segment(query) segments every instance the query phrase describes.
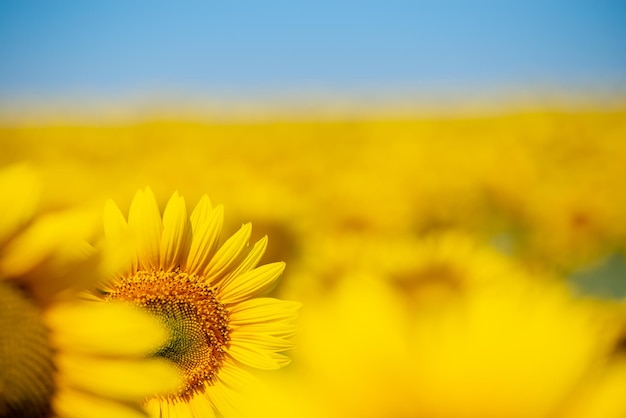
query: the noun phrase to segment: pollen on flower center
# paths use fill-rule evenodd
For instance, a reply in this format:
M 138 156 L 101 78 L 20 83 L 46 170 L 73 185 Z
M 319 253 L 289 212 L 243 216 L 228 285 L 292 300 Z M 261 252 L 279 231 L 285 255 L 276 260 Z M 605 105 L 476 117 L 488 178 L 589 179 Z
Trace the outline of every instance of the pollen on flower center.
M 228 310 L 217 299 L 215 290 L 207 285 L 203 277 L 178 271 L 140 271 L 119 280 L 107 298 L 127 301 L 143 307 L 159 317 L 170 330 L 172 335 L 168 344 L 155 354 L 173 361 L 184 372 L 184 388 L 175 396 L 187 400 L 197 393 L 203 393 L 206 385 L 214 384 L 224 358 L 224 353 L 228 349 L 230 338 Z

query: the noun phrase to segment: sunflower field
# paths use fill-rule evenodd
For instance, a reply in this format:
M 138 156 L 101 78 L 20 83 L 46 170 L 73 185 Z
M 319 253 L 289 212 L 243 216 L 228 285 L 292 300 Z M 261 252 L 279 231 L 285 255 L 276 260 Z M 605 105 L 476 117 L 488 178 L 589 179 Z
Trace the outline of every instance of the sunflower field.
M 200 417 L 626 418 L 626 107 L 547 108 L 535 107 L 442 116 L 427 115 L 328 117 L 213 118 L 152 115 L 124 121 L 26 119 L 0 126 L 0 417 Z

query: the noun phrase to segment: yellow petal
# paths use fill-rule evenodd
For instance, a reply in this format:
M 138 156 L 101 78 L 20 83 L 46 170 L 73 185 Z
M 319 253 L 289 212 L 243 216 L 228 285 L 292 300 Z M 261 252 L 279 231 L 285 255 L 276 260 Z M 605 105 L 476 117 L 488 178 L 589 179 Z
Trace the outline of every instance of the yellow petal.
M 56 249 L 40 264 L 23 275 L 20 280 L 26 283 L 31 283 L 30 289 L 34 298 L 45 305 L 54 299 L 60 300 L 65 297 L 74 297 L 76 293 L 88 289 L 93 289 L 106 278 L 100 265 L 101 259 L 98 252 L 85 241 L 60 246 Z
M 117 265 L 118 263 L 122 265 L 125 260 L 133 270 L 137 270 L 137 249 L 126 220 L 116 204 L 112 200 L 108 200 L 105 205 L 103 216 L 103 223 L 107 246 L 106 250 L 113 266 L 110 270 L 118 270 Z M 125 271 L 118 271 L 121 274 Z
M 117 356 L 115 355 L 128 356 L 133 355 L 140 356 L 157 351 L 169 338 L 168 332 L 158 320 L 149 314 L 137 308 L 121 303 L 115 303 L 67 302 L 54 305 L 44 313 L 44 319 L 51 330 L 51 342 L 62 351 Z
M 251 233 L 251 223 L 243 224 L 239 231 L 238 231 L 226 241 L 209 262 L 205 270 L 204 276 L 209 283 L 213 281 L 221 275 L 228 271 L 229 268 L 236 262 L 239 255 L 248 244 Z
M 285 301 L 272 298 L 257 298 L 243 301 L 233 306 L 230 311 L 230 322 L 233 326 L 251 324 L 255 324 L 291 320 L 295 318 L 298 310 L 301 306 L 300 302 Z
M 120 244 L 128 239 L 128 226 L 126 220 L 116 204 L 112 200 L 108 200 L 105 204 L 103 216 L 103 222 L 105 237 L 115 244 Z
M 260 349 L 257 344 L 250 344 L 246 342 L 241 342 L 233 340 L 228 351 L 234 359 L 251 367 L 266 370 L 273 370 L 278 369 L 290 363 L 290 358 L 271 350 Z
M 267 247 L 268 240 L 267 236 L 265 236 L 255 244 L 252 249 L 241 263 L 231 272 L 225 277 L 224 282 L 225 283 L 231 280 L 237 276 L 253 269 L 257 266 L 261 259 Z
M 58 391 L 53 400 L 52 405 L 56 416 L 64 418 L 109 418 L 113 417 L 118 418 L 145 418 L 143 411 L 137 406 L 130 404 L 118 402 L 108 399 L 92 395 L 69 388 L 63 388 Z
M 210 401 L 205 394 L 198 394 L 189 401 L 189 407 L 192 411 L 193 417 L 214 418 L 215 414 L 212 406 Z
M 258 267 L 237 277 L 222 287 L 220 293 L 222 302 L 227 304 L 231 303 L 235 303 L 248 298 L 266 289 L 275 282 L 275 281 L 282 273 L 285 267 L 285 262 L 272 263 Z
M 290 324 L 291 321 L 280 321 L 276 322 L 253 324 L 233 326 L 233 332 L 238 332 L 250 334 L 260 334 L 283 338 L 291 337 L 297 334 L 299 327 L 295 325 Z
M 190 220 L 192 231 L 192 240 L 186 264 L 188 272 L 195 274 L 202 272 L 217 248 L 218 243 L 223 223 L 223 206 L 220 205 L 213 210 L 208 196 L 204 195 L 193 211 Z
M 220 416 L 239 416 L 239 410 L 243 406 L 243 402 L 249 400 L 250 393 L 257 393 L 261 386 L 260 381 L 243 369 L 230 358 L 226 358 L 219 373 L 218 380 L 214 385 L 206 386 L 205 391 L 205 395 L 216 411 L 215 415 Z
M 128 224 L 136 240 L 139 266 L 146 269 L 158 269 L 159 265 L 160 245 L 162 231 L 163 227 L 160 214 L 155 198 L 150 188 L 146 188 L 146 191 L 139 190 L 136 194 L 133 200 L 129 211 Z
M 180 373 L 176 366 L 167 360 L 154 358 L 150 359 L 131 359 L 97 358 L 72 354 L 62 353 L 55 358 L 55 363 L 59 371 L 59 375 L 68 386 L 111 398 L 129 401 L 140 401 L 147 397 L 176 392 L 181 386 L 181 378 Z
M 178 402 L 173 402 L 169 404 L 170 414 L 172 417 L 179 418 L 196 418 L 192 414 L 189 403 L 185 401 Z
M 260 381 L 254 376 L 235 363 L 232 359 L 226 358 L 219 373 L 219 378 L 222 383 L 228 387 L 238 388 L 242 392 L 247 388 L 254 388 L 254 385 L 260 384 Z
M 0 173 L 0 220 L 0 244 L 4 243 L 7 239 L 26 224 L 33 215 L 40 195 L 40 187 L 37 176 L 32 168 L 25 164 L 18 164 L 1 170 Z
M 211 386 L 207 387 L 206 395 L 207 395 L 218 413 L 216 415 L 227 417 L 232 416 L 238 416 L 236 406 L 241 400 L 240 394 L 226 386 L 222 382 L 218 382 Z
M 150 418 L 163 418 L 162 409 L 162 401 L 157 398 L 150 398 L 143 403 L 143 408 L 147 413 Z
M 161 240 L 160 259 L 160 267 L 166 271 L 171 270 L 180 264 L 180 259 L 186 248 L 186 237 L 188 220 L 186 206 L 184 198 L 180 197 L 177 191 L 170 198 L 163 215 L 163 231 Z
M 239 330 L 231 332 L 231 344 L 245 345 L 254 349 L 273 351 L 283 351 L 291 349 L 294 347 L 294 343 L 283 338 L 265 334 L 246 332 L 242 330 Z
M 8 245 L 0 262 L 0 274 L 12 277 L 24 275 L 47 259 L 56 256 L 62 256 L 64 251 L 69 254 L 76 255 L 75 249 L 80 252 L 84 247 L 85 242 L 97 229 L 99 215 L 92 210 L 68 210 L 39 217 L 37 221 Z
M 161 403 L 160 401 L 160 411 L 159 415 L 155 416 L 155 418 L 178 418 L 175 414 L 174 416 L 173 410 L 169 407 L 171 406 L 170 402 L 166 401 L 162 401 Z

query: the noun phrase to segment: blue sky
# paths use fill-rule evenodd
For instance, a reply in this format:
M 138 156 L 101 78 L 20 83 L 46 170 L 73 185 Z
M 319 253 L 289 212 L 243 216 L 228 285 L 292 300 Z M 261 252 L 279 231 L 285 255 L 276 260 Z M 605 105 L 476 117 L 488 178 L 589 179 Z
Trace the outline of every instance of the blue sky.
M 117 1 L 0 1 L 0 97 L 6 100 L 15 97 L 46 98 L 76 94 L 102 96 L 164 92 L 195 93 L 232 92 L 236 93 L 306 91 L 344 92 L 376 90 L 482 88 L 554 86 L 572 89 L 625 87 L 626 83 L 626 1 L 443 1 L 380 2 L 324 1 L 307 2 Z

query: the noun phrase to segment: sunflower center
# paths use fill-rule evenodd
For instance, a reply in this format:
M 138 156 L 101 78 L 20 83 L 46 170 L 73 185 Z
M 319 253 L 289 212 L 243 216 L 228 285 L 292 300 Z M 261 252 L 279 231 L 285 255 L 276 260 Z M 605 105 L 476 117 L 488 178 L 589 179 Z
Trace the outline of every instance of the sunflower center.
M 208 286 L 203 277 L 184 273 L 179 271 L 141 271 L 119 280 L 107 298 L 127 301 L 143 307 L 159 317 L 171 332 L 171 337 L 167 345 L 159 350 L 156 355 L 173 361 L 184 372 L 185 386 L 176 396 L 188 400 L 195 394 L 204 391 L 206 385 L 212 385 L 221 367 L 230 341 L 228 311 L 217 299 L 215 289 Z
M 4 281 L 0 280 L 0 417 L 32 417 L 37 418 L 51 416 L 50 401 L 54 393 L 54 375 L 53 352 L 48 339 L 48 331 L 42 322 L 40 311 L 25 295 L 21 290 Z

